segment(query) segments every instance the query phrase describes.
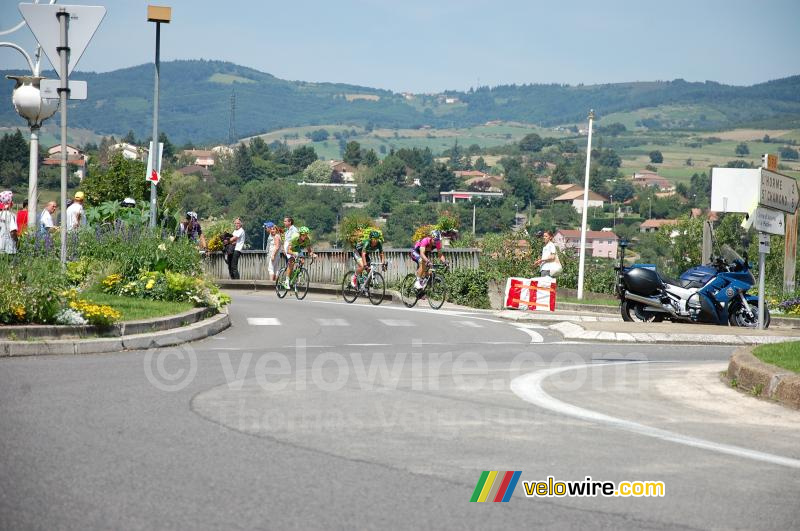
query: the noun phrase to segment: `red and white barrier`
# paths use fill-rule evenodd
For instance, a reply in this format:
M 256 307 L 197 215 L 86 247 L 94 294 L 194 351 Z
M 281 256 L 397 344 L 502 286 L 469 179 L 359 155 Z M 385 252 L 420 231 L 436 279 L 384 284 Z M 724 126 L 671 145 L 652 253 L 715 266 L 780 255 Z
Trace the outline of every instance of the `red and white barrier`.
M 529 279 L 512 277 L 507 279 L 505 291 L 505 307 L 522 310 L 555 311 L 556 301 L 556 291 L 557 285 L 556 280 L 551 277 L 538 277 Z

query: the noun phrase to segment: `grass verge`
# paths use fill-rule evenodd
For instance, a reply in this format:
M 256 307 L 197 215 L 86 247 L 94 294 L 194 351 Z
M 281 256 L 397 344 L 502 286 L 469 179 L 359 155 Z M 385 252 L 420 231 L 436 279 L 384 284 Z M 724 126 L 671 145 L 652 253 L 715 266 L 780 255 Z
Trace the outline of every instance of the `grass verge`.
M 160 301 L 145 299 L 120 296 L 108 294 L 97 291 L 90 291 L 82 294 L 82 297 L 94 303 L 111 306 L 122 314 L 122 321 L 127 321 L 140 320 L 177 314 L 190 310 L 195 307 L 192 303 L 186 302 Z
M 800 374 L 800 342 L 787 342 L 777 344 L 761 345 L 754 349 L 753 354 L 763 362 L 793 371 Z

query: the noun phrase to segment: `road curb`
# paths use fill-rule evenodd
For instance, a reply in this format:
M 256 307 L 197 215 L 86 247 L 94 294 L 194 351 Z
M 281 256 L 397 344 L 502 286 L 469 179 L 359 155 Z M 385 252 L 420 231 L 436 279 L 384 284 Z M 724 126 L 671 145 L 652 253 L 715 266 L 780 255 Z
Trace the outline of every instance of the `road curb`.
M 217 334 L 231 325 L 228 313 L 218 313 L 197 322 L 164 330 L 126 335 L 115 337 L 80 339 L 62 339 L 38 341 L 0 341 L 0 357 L 34 356 L 45 355 L 72 355 L 117 352 L 127 350 L 139 350 L 171 346 L 204 338 Z M 164 321 L 174 322 L 178 315 Z
M 753 347 L 743 347 L 736 350 L 730 359 L 728 369 L 725 375 L 725 379 L 732 387 L 747 392 L 752 395 L 771 399 L 796 409 L 800 409 L 800 374 L 772 365 L 764 363 L 752 354 Z
M 579 323 L 584 322 L 617 321 L 601 314 L 592 316 L 580 315 L 563 315 L 548 313 L 543 313 L 535 315 L 521 311 L 509 310 L 494 312 L 495 317 L 515 322 L 552 322 L 547 327 L 561 334 L 566 340 L 587 341 L 595 341 L 619 343 L 674 344 L 695 344 L 699 343 L 721 345 L 755 345 L 776 343 L 790 341 L 797 341 L 798 337 L 786 336 L 721 335 L 632 331 L 608 331 L 588 330 Z
M 221 289 L 236 290 L 265 291 L 274 291 L 275 283 L 271 281 L 257 280 L 222 280 L 218 279 L 214 281 Z M 319 293 L 341 295 L 341 288 L 339 285 L 316 283 L 309 283 L 309 293 Z M 393 304 L 402 304 L 400 293 L 395 290 L 387 288 L 384 296 L 384 300 Z

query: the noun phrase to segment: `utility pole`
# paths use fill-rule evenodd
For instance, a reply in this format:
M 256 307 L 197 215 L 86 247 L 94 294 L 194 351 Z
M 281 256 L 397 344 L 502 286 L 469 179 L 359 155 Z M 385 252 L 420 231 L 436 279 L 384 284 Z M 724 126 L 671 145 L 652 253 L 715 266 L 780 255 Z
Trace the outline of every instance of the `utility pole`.
M 577 299 L 583 300 L 583 291 L 585 267 L 586 232 L 588 208 L 588 199 L 591 155 L 592 129 L 594 117 L 594 113 L 591 109 L 588 116 L 589 124 L 585 172 L 585 177 L 582 214 L 581 234 L 579 252 L 579 269 L 578 276 Z

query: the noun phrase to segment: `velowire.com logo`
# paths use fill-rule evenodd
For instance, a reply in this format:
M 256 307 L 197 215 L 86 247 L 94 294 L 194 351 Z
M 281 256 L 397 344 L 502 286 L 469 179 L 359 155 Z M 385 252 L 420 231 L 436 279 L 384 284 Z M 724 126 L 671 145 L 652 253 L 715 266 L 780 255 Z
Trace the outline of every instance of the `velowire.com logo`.
M 483 471 L 472 495 L 470 502 L 508 502 L 514 491 L 521 475 L 521 471 Z

